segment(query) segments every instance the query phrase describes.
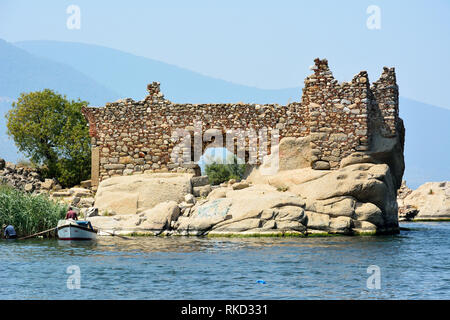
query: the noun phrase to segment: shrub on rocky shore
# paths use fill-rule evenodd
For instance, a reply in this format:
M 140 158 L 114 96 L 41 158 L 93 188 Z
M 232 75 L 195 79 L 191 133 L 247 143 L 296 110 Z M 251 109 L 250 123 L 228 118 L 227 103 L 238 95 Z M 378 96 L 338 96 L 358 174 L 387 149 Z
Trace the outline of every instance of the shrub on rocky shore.
M 59 219 L 64 218 L 68 205 L 64 205 L 52 200 L 45 194 L 30 194 L 6 185 L 0 185 L 0 224 L 10 224 L 14 226 L 19 237 L 35 233 L 55 227 Z

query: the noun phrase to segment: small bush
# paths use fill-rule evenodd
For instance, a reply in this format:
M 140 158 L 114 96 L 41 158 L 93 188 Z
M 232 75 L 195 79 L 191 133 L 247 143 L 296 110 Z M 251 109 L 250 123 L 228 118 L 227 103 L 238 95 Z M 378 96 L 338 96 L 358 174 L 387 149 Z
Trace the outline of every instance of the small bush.
M 277 186 L 277 191 L 281 192 L 285 192 L 289 190 L 289 187 L 285 186 L 279 186 L 278 188 Z
M 241 180 L 244 176 L 246 168 L 246 164 L 237 164 L 237 157 L 233 157 L 233 163 L 224 164 L 215 162 L 215 161 L 210 164 L 206 165 L 206 174 L 209 178 L 209 182 L 213 185 L 217 185 L 230 180 L 230 179 Z
M 434 194 L 433 190 L 431 189 L 430 189 L 428 194 L 432 195 L 433 194 Z
M 13 225 L 19 237 L 28 235 L 56 227 L 58 220 L 63 219 L 67 210 L 67 206 L 58 203 L 50 199 L 45 195 L 38 195 L 28 194 L 19 190 L 4 185 L 0 185 L 0 225 L 7 224 Z

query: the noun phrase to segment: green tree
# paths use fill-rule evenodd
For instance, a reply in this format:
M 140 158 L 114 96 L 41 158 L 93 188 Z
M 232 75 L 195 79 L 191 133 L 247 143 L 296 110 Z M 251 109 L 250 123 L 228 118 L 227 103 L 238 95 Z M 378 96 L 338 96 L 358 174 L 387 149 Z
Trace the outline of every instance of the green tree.
M 226 161 L 226 163 L 219 163 L 216 161 L 212 161 L 212 163 L 206 165 L 205 170 L 211 184 L 216 185 L 227 181 L 231 179 L 241 180 L 244 176 L 246 168 L 246 164 L 239 164 L 236 156 L 232 156 L 234 157 L 230 160 Z
M 22 93 L 6 116 L 7 120 L 8 135 L 12 137 L 20 151 L 29 157 L 32 162 L 41 166 L 42 173 L 45 177 L 56 178 L 65 187 L 72 186 L 89 177 L 90 173 L 90 139 L 87 124 L 81 112 L 82 107 L 89 102 L 78 100 L 69 100 L 65 97 L 48 89 L 41 91 L 26 93 Z

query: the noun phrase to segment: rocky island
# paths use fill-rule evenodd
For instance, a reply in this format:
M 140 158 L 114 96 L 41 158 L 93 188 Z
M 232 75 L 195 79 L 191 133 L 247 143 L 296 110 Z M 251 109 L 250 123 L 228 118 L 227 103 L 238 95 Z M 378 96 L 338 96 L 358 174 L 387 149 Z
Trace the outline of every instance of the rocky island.
M 371 84 L 365 71 L 360 72 L 349 82 L 340 83 L 334 78 L 326 60 L 316 59 L 312 68 L 313 74 L 306 78 L 301 102 L 294 102 L 285 106 L 248 104 L 177 104 L 165 99 L 159 88 L 159 82 L 148 85 L 149 95 L 142 101 L 123 99 L 100 108 L 84 107 L 83 112 L 89 124 L 92 141 L 92 186 L 96 189 L 95 204 L 101 215 L 87 218 L 99 228 L 115 234 L 180 235 L 282 235 L 398 233 L 397 191 L 401 185 L 404 168 L 403 152 L 405 133 L 403 122 L 398 115 L 398 90 L 394 68 L 385 68 L 379 80 Z M 209 185 L 207 177 L 200 176 L 200 170 L 196 163 L 204 150 L 210 147 L 224 147 L 235 153 L 241 153 L 252 168 L 245 180 L 214 187 Z M 271 147 L 267 153 L 258 154 L 251 142 L 257 131 L 266 133 Z

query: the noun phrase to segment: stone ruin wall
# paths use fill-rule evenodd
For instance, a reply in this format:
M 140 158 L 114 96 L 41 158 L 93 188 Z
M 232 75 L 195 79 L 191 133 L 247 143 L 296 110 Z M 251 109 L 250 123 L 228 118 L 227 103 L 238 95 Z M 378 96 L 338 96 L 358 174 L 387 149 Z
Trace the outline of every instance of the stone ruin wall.
M 382 126 L 382 136 L 395 136 L 398 119 L 398 89 L 393 68 L 384 68 L 381 78 L 371 86 L 366 72 L 362 71 L 349 82 L 338 83 L 329 69 L 327 60 L 316 59 L 312 69 L 314 73 L 306 78 L 301 102 L 296 102 L 283 106 L 276 104 L 245 104 L 241 103 L 213 104 L 178 104 L 165 99 L 159 88 L 159 82 L 148 85 L 149 94 L 142 102 L 125 99 L 112 103 L 107 103 L 103 108 L 89 107 L 83 108 L 83 112 L 89 123 L 92 140 L 92 175 L 93 185 L 112 176 L 152 172 L 180 171 L 180 165 L 172 162 L 171 153 L 181 141 L 172 139 L 172 134 L 178 129 L 185 129 L 193 135 L 195 121 L 202 121 L 202 133 L 213 131 L 224 136 L 222 143 L 226 143 L 225 132 L 231 129 L 252 130 L 256 132 L 267 127 L 269 142 L 273 128 L 279 130 L 279 139 L 286 137 L 310 137 L 311 155 L 311 167 L 318 169 L 336 169 L 343 158 L 356 151 L 369 151 L 372 132 Z M 198 160 L 192 156 L 189 163 L 183 163 L 182 168 L 193 168 Z M 202 154 L 209 143 L 210 137 L 202 141 Z M 246 161 L 249 161 L 248 132 L 246 142 Z M 237 153 L 236 144 L 231 152 Z M 250 159 L 258 164 L 258 159 Z M 195 143 L 193 138 L 191 146 Z
M 395 137 L 399 131 L 404 130 L 402 121 L 399 117 L 399 99 L 398 86 L 396 82 L 395 68 L 387 68 L 385 67 L 380 78 L 370 87 L 370 101 L 369 112 L 370 124 L 373 128 L 369 131 L 373 132 L 377 129 L 373 126 L 378 126 L 380 131 L 379 133 L 384 137 Z M 403 137 L 402 133 L 399 137 Z
M 251 104 L 176 104 L 164 99 L 160 92 L 158 83 L 154 83 L 148 86 L 150 94 L 144 101 L 134 101 L 130 99 L 107 104 L 104 108 L 85 108 L 84 112 L 90 124 L 90 133 L 92 137 L 93 155 L 98 152 L 99 170 L 99 181 L 114 175 L 126 175 L 138 172 L 159 172 L 179 170 L 179 165 L 171 162 L 171 154 L 175 146 L 180 144 L 180 140 L 171 139 L 173 132 L 177 129 L 186 129 L 194 137 L 195 122 L 201 121 L 203 134 L 216 131 L 221 132 L 223 143 L 227 143 L 225 133 L 230 129 L 241 129 L 245 131 L 250 128 L 256 133 L 263 128 L 267 128 L 269 144 L 273 128 L 279 129 L 279 139 L 286 136 L 299 137 L 307 134 L 304 122 L 302 106 L 298 102 L 283 106 L 272 104 L 263 105 Z M 249 157 L 248 142 L 248 134 L 245 138 L 247 162 Z M 188 167 L 198 160 L 193 157 L 191 163 L 184 163 L 184 167 Z M 201 148 L 205 150 L 210 141 L 203 141 Z M 232 152 L 237 153 L 236 140 Z M 256 158 L 252 160 L 258 162 Z
M 384 137 L 392 137 L 396 135 L 399 121 L 398 112 L 398 90 L 394 68 L 384 68 L 381 78 L 370 86 L 367 71 L 361 71 L 349 82 L 338 83 L 329 69 L 327 60 L 316 59 L 313 68 L 314 74 L 309 76 L 305 80 L 305 85 L 303 90 L 302 103 L 306 108 L 311 142 L 312 154 L 311 160 L 313 165 L 325 169 L 329 166 L 332 170 L 338 168 L 341 160 L 355 151 L 370 151 L 370 146 L 373 133 L 377 132 Z

